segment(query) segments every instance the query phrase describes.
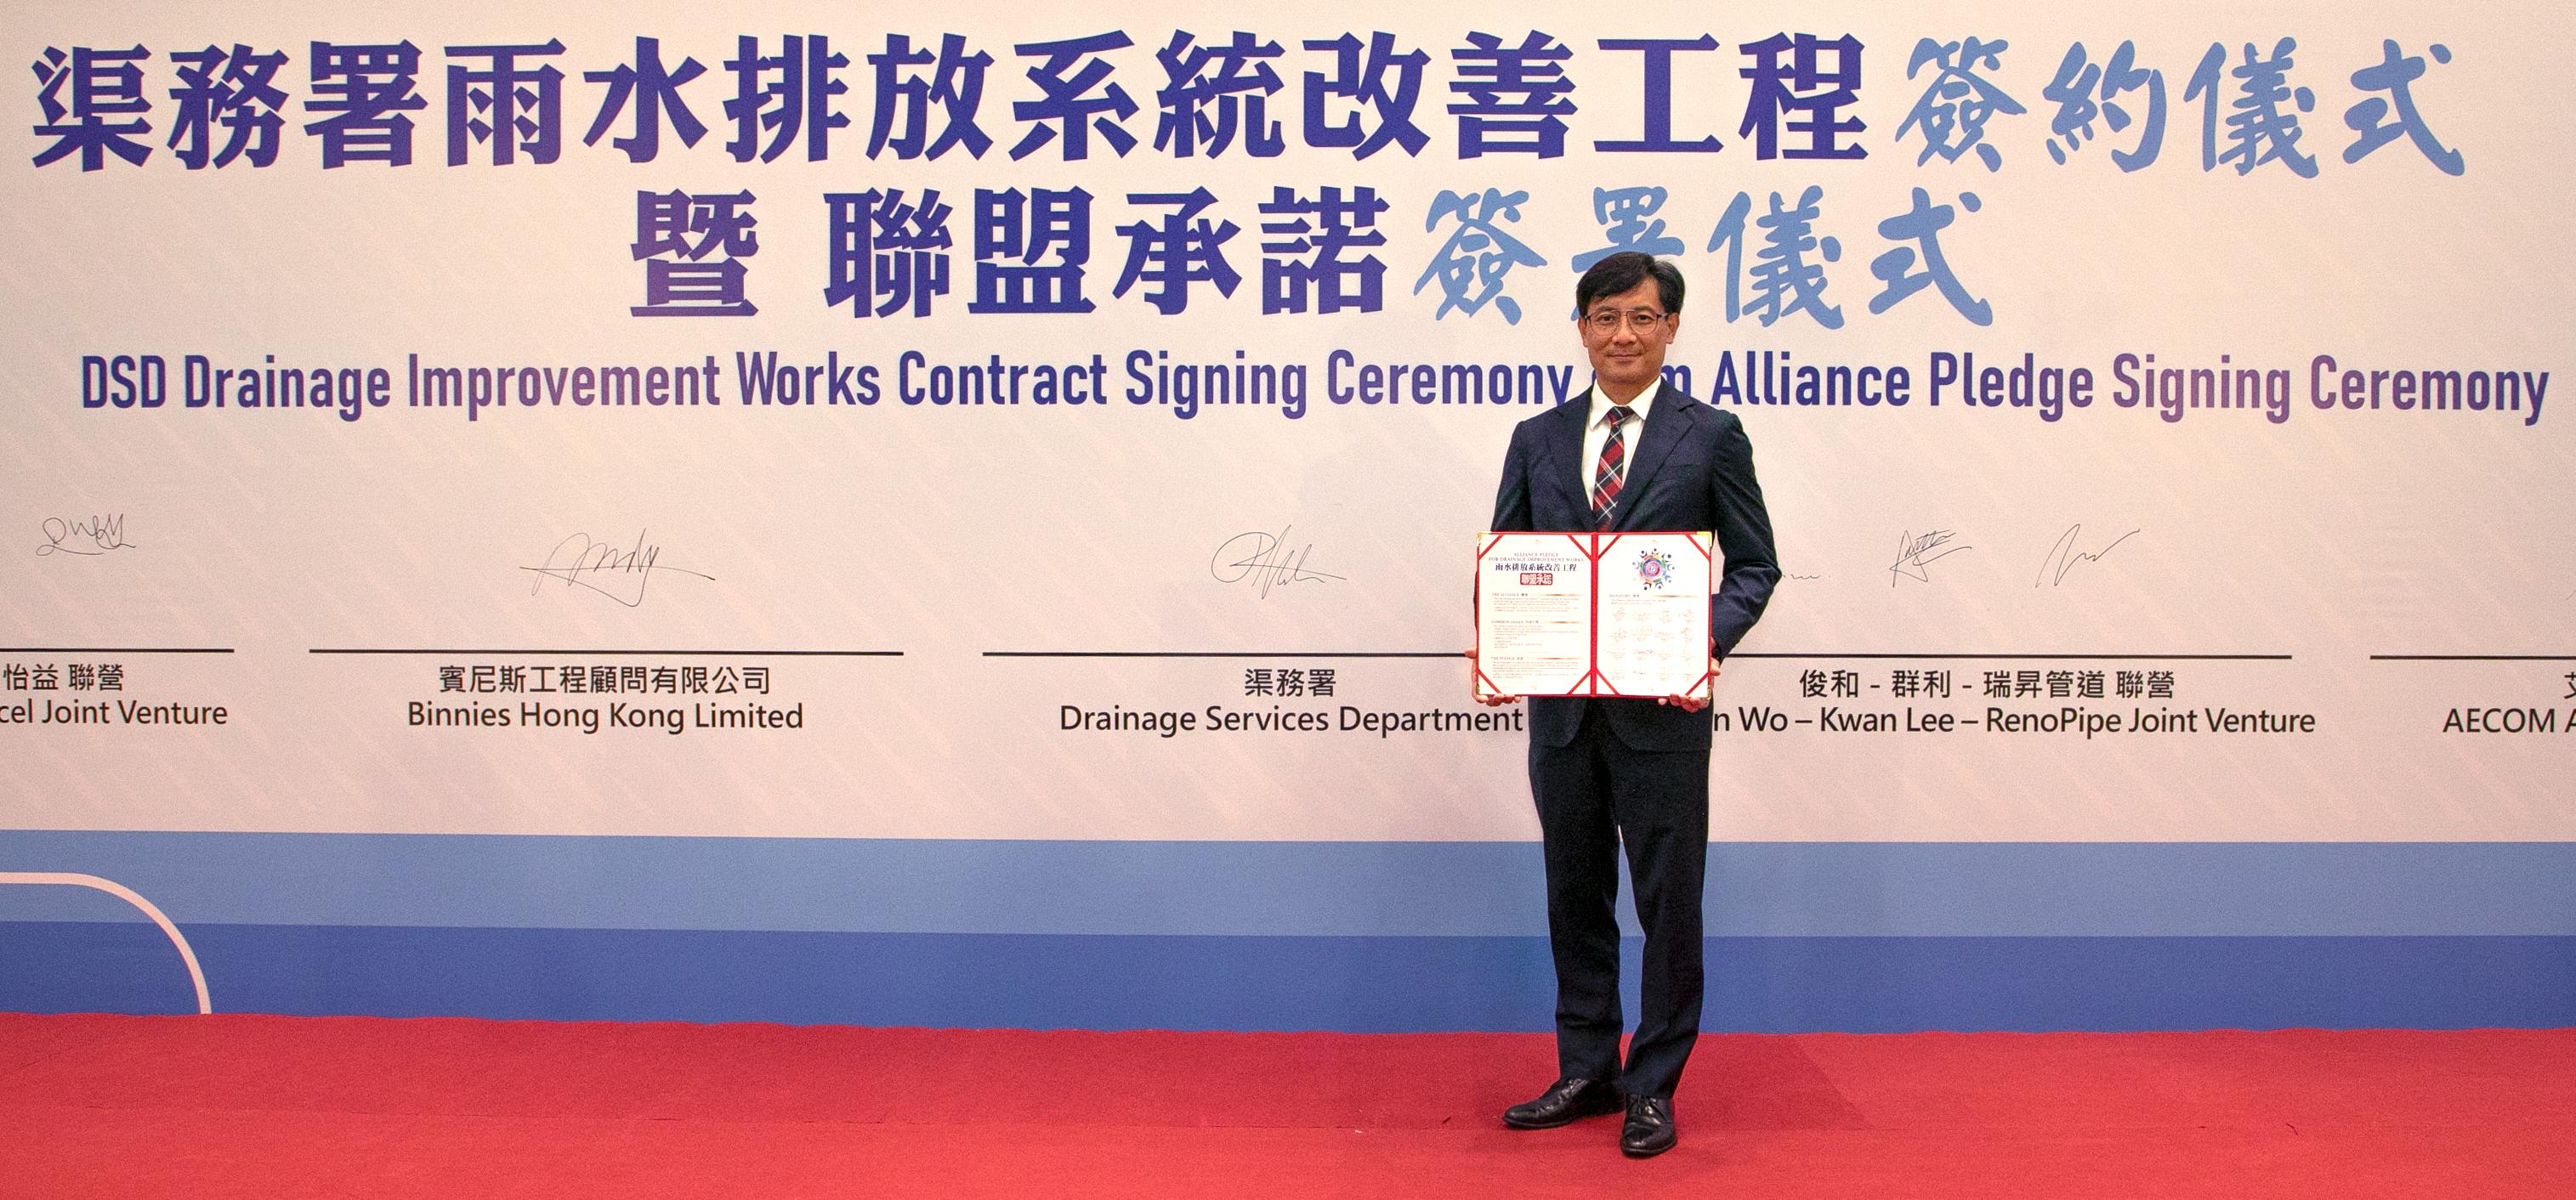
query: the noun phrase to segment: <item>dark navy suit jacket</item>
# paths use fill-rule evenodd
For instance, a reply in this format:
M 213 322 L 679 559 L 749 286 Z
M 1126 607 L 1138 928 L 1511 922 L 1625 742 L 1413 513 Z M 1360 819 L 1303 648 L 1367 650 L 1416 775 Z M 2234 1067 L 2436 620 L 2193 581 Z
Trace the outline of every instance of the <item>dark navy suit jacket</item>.
M 1642 430 L 1636 433 L 1609 531 L 1713 531 L 1724 559 L 1711 601 L 1712 656 L 1723 659 L 1758 620 L 1779 576 L 1770 526 L 1754 468 L 1750 444 L 1737 417 L 1666 387 L 1652 403 Z M 1490 529 L 1500 532 L 1583 532 L 1595 529 L 1588 491 L 1592 465 L 1581 462 L 1592 392 L 1521 422 L 1513 431 Z M 1598 703 L 1621 742 L 1641 750 L 1706 749 L 1712 742 L 1709 716 L 1643 699 L 1532 698 L 1528 700 L 1533 740 L 1560 747 L 1573 741 L 1587 703 Z

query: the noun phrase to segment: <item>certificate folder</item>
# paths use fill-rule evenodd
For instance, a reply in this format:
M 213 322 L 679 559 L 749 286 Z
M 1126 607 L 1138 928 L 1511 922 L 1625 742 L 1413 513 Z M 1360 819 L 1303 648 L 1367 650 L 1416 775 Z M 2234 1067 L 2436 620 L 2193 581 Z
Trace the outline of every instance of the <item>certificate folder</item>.
M 1700 691 L 1710 683 L 1709 600 L 1715 565 L 1713 534 L 1702 532 L 1533 533 L 1489 532 L 1478 535 L 1476 565 L 1477 687 L 1488 694 L 1521 696 L 1675 696 Z

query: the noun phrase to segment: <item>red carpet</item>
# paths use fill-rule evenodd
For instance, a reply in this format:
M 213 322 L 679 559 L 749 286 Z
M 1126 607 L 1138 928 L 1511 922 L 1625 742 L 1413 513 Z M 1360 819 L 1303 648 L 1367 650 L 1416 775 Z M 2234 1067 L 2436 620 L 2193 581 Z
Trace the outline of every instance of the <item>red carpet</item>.
M 1502 1130 L 1495 1114 L 1547 1083 L 1554 1057 L 1545 1035 L 1170 1034 L 532 1023 L 341 1018 L 0 1015 L 0 1196 L 15 1197 L 851 1197 L 1477 1197 L 1576 1194 L 1713 1197 L 2376 1198 L 2576 1197 L 2576 1031 L 1718 1036 L 1703 1039 L 1677 1106 L 1684 1142 L 1655 1161 L 1622 1160 L 1613 1118 L 1535 1134 Z

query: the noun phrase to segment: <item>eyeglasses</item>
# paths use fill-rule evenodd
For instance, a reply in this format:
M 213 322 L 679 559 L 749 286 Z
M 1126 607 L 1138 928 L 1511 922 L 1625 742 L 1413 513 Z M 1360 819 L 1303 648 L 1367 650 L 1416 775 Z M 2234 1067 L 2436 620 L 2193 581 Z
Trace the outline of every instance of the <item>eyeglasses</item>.
M 1624 313 L 1611 310 L 1604 310 L 1585 317 L 1583 323 L 1591 333 L 1601 336 L 1613 334 L 1623 325 L 1632 332 L 1643 334 L 1654 330 L 1669 314 L 1650 310 L 1635 310 Z

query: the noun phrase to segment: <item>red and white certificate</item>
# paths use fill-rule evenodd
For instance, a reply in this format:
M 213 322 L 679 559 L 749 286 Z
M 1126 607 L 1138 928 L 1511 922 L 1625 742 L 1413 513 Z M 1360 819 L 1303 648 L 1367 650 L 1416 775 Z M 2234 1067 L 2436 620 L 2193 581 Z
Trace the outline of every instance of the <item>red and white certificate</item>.
M 1489 695 L 1671 697 L 1700 691 L 1710 684 L 1709 601 L 1715 569 L 1714 536 L 1706 532 L 1541 533 L 1487 532 L 1478 537 L 1476 603 L 1478 688 Z

